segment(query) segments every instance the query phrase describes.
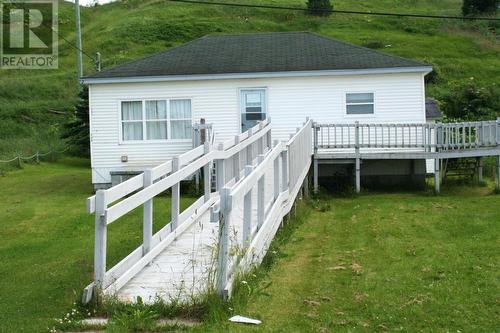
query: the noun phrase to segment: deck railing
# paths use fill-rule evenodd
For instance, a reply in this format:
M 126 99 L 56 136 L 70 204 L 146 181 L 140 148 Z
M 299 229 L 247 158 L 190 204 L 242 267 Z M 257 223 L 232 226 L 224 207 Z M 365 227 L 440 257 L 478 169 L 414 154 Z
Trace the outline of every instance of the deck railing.
M 436 151 L 489 147 L 500 145 L 500 120 L 492 121 L 430 124 L 424 123 L 373 124 L 363 124 L 358 122 L 346 124 L 314 124 L 314 143 L 315 149 L 330 149 L 395 148 L 419 148 L 425 151 L 438 150 Z
M 87 213 L 95 213 L 94 279 L 93 283 L 84 289 L 83 302 L 89 302 L 94 287 L 103 292 L 118 290 L 143 268 L 157 255 L 179 234 L 186 230 L 191 225 L 189 222 L 200 216 L 219 200 L 218 192 L 211 193 L 210 174 L 210 167 L 215 162 L 217 166 L 217 190 L 221 189 L 227 184 L 236 182 L 243 171 L 239 160 L 241 153 L 245 152 L 245 163 L 253 161 L 257 158 L 256 151 L 263 155 L 271 148 L 270 139 L 271 124 L 268 119 L 248 131 L 222 143 L 215 149 L 208 142 L 134 177 L 107 190 L 98 190 L 95 195 L 87 199 Z M 143 205 L 143 241 L 141 245 L 112 268 L 107 271 L 107 227 L 136 208 Z M 180 182 L 190 177 L 202 168 L 205 176 L 204 194 L 189 207 L 180 214 Z M 171 188 L 171 211 L 170 222 L 153 236 L 153 198 Z

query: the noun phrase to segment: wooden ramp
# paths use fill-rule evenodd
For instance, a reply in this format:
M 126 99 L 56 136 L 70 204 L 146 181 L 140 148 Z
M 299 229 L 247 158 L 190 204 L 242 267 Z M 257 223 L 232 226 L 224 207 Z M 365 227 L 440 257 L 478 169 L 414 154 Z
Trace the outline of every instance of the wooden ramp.
M 261 262 L 284 217 L 289 211 L 305 181 L 311 165 L 312 147 L 312 121 L 308 120 L 287 142 L 271 142 L 271 123 L 266 120 L 250 130 L 214 147 L 207 144 L 196 148 L 107 190 L 101 190 L 87 200 L 88 211 L 95 214 L 94 282 L 85 288 L 83 298 L 84 304 L 91 300 L 94 290 L 108 296 L 114 296 L 125 302 L 135 302 L 139 299 L 150 304 L 160 297 L 163 301 L 187 301 L 214 287 L 222 297 L 230 297 L 233 283 L 237 276 Z M 109 270 L 106 266 L 107 226 L 116 221 L 139 206 L 143 206 L 143 244 Z M 212 176 L 212 166 L 216 169 L 216 192 L 212 192 L 210 181 L 204 182 L 204 195 L 180 213 L 180 182 L 202 169 L 204 175 Z M 153 235 L 153 198 L 170 188 L 172 192 L 171 222 Z
M 218 223 L 210 222 L 210 213 L 206 212 L 178 237 L 122 288 L 115 293 L 120 300 L 127 302 L 135 302 L 139 296 L 146 303 L 152 302 L 158 297 L 168 302 L 173 299 L 186 300 L 207 290 L 209 283 L 210 273 L 214 271 L 214 259 L 218 236 Z

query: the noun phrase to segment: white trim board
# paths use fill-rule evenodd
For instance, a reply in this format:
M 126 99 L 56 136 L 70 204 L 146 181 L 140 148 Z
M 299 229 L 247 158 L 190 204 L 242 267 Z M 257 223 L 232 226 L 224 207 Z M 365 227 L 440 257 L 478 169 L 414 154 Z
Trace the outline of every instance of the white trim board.
M 257 78 L 293 77 L 339 76 L 350 75 L 385 74 L 412 73 L 422 73 L 426 74 L 432 71 L 432 66 L 422 66 L 420 67 L 406 67 L 384 68 L 362 69 L 330 70 L 304 71 L 272 72 L 238 73 L 216 74 L 171 75 L 155 76 L 114 77 L 106 78 L 82 78 L 81 81 L 84 84 L 98 84 L 121 83 L 153 82 L 172 81 L 186 81 L 209 80 L 234 79 Z

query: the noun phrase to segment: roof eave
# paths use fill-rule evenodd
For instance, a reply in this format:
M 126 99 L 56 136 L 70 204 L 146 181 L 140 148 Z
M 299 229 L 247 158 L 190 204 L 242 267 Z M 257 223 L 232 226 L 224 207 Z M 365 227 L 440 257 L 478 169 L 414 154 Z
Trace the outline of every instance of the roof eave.
M 336 76 L 355 75 L 384 74 L 413 73 L 421 73 L 426 74 L 432 71 L 432 66 L 424 66 L 406 67 L 380 68 L 364 69 L 328 70 L 300 71 L 268 72 L 238 73 L 212 74 L 171 75 L 153 76 L 110 77 L 85 77 L 81 79 L 81 83 L 86 84 L 130 83 L 151 82 L 174 81 L 187 81 L 210 80 L 258 78 L 298 77 Z

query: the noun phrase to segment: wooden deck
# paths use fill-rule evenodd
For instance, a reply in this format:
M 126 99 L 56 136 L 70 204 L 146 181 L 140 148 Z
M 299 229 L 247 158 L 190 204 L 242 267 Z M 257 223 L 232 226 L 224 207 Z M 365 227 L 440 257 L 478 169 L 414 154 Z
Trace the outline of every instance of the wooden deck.
M 351 163 L 355 165 L 355 182 L 356 192 L 360 192 L 361 187 L 360 178 L 360 165 L 362 160 L 434 160 L 435 191 L 439 193 L 440 185 L 441 160 L 446 159 L 494 156 L 498 156 L 498 174 L 500 179 L 500 118 L 494 121 L 426 124 L 426 123 L 362 124 L 358 122 L 342 124 L 314 124 L 314 190 L 318 191 L 318 164 Z M 497 185 L 500 191 L 500 180 Z

